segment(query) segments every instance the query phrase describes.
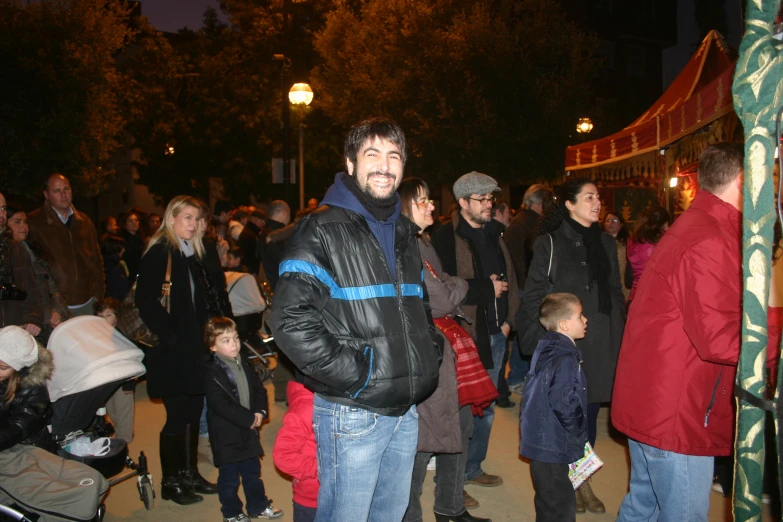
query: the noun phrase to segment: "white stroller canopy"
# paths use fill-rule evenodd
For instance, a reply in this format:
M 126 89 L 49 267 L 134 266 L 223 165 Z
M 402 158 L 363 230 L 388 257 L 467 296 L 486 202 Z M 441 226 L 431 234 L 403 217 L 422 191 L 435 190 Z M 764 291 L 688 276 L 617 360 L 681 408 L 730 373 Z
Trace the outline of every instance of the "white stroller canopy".
M 227 283 L 228 295 L 234 316 L 242 316 L 265 311 L 266 304 L 259 290 L 257 281 L 251 274 L 236 272 L 225 272 Z
M 48 386 L 51 401 L 55 401 L 65 396 L 92 389 L 103 384 L 131 379 L 142 375 L 147 371 L 141 361 L 144 356 L 143 352 L 102 318 L 95 316 L 79 316 L 66 321 L 53 330 L 46 348 L 53 354 L 55 370 Z

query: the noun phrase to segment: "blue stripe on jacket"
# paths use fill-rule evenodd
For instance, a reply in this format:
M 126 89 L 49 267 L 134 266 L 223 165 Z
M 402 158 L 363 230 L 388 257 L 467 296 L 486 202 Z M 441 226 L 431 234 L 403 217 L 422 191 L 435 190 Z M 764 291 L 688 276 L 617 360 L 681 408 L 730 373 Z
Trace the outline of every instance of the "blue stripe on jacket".
M 342 300 L 362 300 L 386 297 L 396 297 L 397 293 L 394 284 L 373 285 L 358 287 L 340 287 L 326 270 L 319 266 L 312 263 L 300 260 L 287 260 L 280 263 L 279 274 L 282 278 L 283 273 L 301 273 L 311 275 L 315 277 L 329 288 L 331 298 Z M 401 284 L 402 297 L 416 297 L 423 298 L 423 290 L 420 284 Z

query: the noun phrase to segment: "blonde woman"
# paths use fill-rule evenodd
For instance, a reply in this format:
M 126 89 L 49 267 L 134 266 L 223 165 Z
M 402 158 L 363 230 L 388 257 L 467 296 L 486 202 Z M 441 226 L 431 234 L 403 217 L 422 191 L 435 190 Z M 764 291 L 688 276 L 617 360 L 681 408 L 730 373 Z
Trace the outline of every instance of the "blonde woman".
M 160 229 L 150 238 L 148 246 L 140 262 L 136 294 L 136 302 L 141 319 L 159 339 L 159 346 L 147 350 L 147 368 L 148 394 L 154 398 L 162 398 L 166 411 L 166 422 L 160 434 L 160 449 L 162 472 L 161 498 L 185 505 L 204 500 L 199 494 L 217 494 L 216 486 L 208 482 L 199 474 L 197 466 L 197 453 L 199 421 L 204 401 L 203 371 L 200 363 L 206 354 L 203 336 L 206 314 L 203 275 L 197 264 L 204 256 L 204 249 L 198 229 L 202 206 L 197 199 L 187 196 L 177 196 L 167 206 Z M 170 310 L 166 309 L 160 302 L 169 256 L 171 260 Z

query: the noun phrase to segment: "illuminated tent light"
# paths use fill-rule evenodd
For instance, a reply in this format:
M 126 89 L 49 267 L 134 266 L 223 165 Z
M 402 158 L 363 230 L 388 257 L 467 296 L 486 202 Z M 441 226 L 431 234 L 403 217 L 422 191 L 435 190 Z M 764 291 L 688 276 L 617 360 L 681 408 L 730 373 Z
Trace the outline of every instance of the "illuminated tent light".
M 580 118 L 577 123 L 576 128 L 577 132 L 582 133 L 588 133 L 592 131 L 594 127 L 592 120 L 589 118 Z

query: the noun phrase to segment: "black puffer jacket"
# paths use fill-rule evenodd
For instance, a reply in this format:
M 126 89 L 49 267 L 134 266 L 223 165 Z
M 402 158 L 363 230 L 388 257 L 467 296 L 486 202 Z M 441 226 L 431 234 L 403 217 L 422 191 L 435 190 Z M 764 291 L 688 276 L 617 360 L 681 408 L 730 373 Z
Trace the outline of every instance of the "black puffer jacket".
M 50 449 L 50 439 L 47 427 L 51 416 L 51 404 L 46 384 L 47 379 L 51 377 L 53 367 L 52 356 L 47 350 L 39 346 L 39 357 L 36 363 L 20 372 L 21 379 L 13 400 L 9 404 L 5 404 L 3 398 L 6 392 L 8 380 L 0 382 L 0 452 L 8 449 L 19 443 L 37 446 L 46 449 Z
M 411 405 L 421 402 L 430 395 L 437 385 L 440 351 L 424 295 L 422 265 L 416 235 L 418 228 L 405 217 L 399 217 L 395 225 L 394 257 L 396 277 L 392 278 L 383 249 L 371 230 L 361 204 L 342 184 L 339 177 L 324 200 L 325 205 L 302 220 L 290 241 L 279 272 L 271 318 L 272 328 L 277 344 L 305 375 L 304 385 L 334 402 L 358 406 L 383 415 L 403 415 Z

